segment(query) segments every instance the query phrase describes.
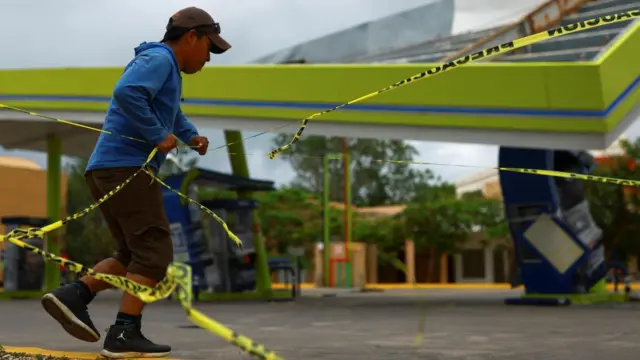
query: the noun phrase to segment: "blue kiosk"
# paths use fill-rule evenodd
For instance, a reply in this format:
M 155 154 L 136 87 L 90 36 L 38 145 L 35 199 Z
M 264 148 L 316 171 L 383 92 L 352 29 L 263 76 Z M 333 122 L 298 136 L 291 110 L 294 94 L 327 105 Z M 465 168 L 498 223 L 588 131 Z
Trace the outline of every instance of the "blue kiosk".
M 499 173 L 506 214 L 514 244 L 517 268 L 517 278 L 512 280 L 512 286 L 524 285 L 524 293 L 521 297 L 504 300 L 508 304 L 531 304 L 568 305 L 574 303 L 589 303 L 609 301 L 623 301 L 626 295 L 607 293 L 605 287 L 608 268 L 601 239 L 602 231 L 593 220 L 585 197 L 584 182 L 580 180 L 504 171 Z M 589 153 L 581 151 L 571 151 L 501 147 L 499 153 L 499 167 L 542 169 L 587 174 L 593 173 L 596 164 Z
M 220 224 L 215 219 L 204 215 L 196 206 L 185 201 L 176 194 L 166 189 L 163 194 L 168 219 L 171 227 L 174 249 L 174 260 L 186 263 L 192 267 L 193 279 L 193 292 L 196 300 L 201 292 L 224 293 L 251 291 L 255 289 L 255 265 L 256 255 L 254 245 L 254 219 L 252 211 L 257 207 L 257 201 L 245 199 L 219 199 L 200 202 L 205 206 L 215 212 L 243 242 L 243 249 L 238 248 L 234 242 L 230 240 Z M 230 191 L 274 191 L 274 182 L 250 179 L 198 168 L 190 171 L 169 175 L 163 180 L 174 189 L 179 189 L 194 199 L 198 199 L 199 188 L 209 188 Z

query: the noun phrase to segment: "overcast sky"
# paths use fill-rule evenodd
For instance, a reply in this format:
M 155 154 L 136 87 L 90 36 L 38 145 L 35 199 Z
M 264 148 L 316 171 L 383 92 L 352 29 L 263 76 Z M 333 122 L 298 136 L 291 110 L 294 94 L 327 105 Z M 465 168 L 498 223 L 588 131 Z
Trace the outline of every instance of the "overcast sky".
M 431 2 L 432 0 L 283 0 L 160 0 L 55 0 L 3 0 L 0 9 L 2 20 L 0 24 L 0 68 L 68 67 L 123 66 L 130 60 L 134 47 L 143 41 L 158 41 L 161 37 L 168 17 L 180 8 L 194 5 L 207 9 L 222 26 L 223 34 L 233 45 L 232 51 L 211 61 L 215 64 L 241 64 L 284 48 L 342 29 Z M 484 28 L 517 18 L 543 2 L 539 0 L 456 0 L 456 11 L 453 29 L 455 33 Z M 415 161 L 497 166 L 497 146 L 489 146 L 413 141 L 421 153 Z M 290 181 L 294 174 L 285 162 L 268 160 L 265 155 L 272 148 L 270 134 L 246 141 L 247 152 L 258 154 L 249 158 L 252 177 L 276 180 L 280 184 Z M 214 170 L 229 171 L 228 160 L 222 151 L 202 158 L 200 165 Z M 474 170 L 451 167 L 436 167 L 435 171 L 448 180 L 453 180 Z M 21 151 L 10 151 L 5 153 L 28 157 L 45 166 L 45 155 Z M 223 143 L 222 132 L 205 128 L 203 132 L 215 145 Z M 629 133 L 632 138 L 640 134 L 640 129 L 637 123 Z

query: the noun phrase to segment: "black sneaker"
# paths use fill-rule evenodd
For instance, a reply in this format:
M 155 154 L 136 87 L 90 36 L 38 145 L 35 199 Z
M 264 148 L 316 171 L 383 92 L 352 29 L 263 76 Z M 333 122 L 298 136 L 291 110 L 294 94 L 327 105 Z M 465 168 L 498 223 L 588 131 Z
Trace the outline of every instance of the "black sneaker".
M 101 353 L 102 356 L 113 359 L 140 358 L 154 358 L 165 357 L 169 355 L 171 351 L 171 347 L 166 345 L 161 345 L 155 344 L 142 335 L 140 327 L 134 324 L 128 325 L 112 325 L 109 329 L 105 338 L 103 349 Z
M 96 342 L 100 340 L 100 334 L 93 324 L 88 312 L 86 306 L 79 293 L 80 289 L 75 284 L 68 284 L 62 286 L 43 296 L 41 302 L 44 308 L 55 320 L 59 322 L 66 331 L 75 338 L 88 342 Z

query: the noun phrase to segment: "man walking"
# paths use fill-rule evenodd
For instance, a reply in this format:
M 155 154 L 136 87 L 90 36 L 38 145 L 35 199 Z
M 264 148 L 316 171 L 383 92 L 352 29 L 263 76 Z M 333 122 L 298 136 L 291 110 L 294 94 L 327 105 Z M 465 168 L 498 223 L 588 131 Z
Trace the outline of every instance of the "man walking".
M 92 195 L 96 201 L 136 172 L 144 163 L 155 146 L 160 151 L 149 165 L 156 174 L 169 151 L 177 147 L 178 139 L 205 155 L 208 147 L 208 138 L 198 135 L 197 129 L 189 122 L 180 109 L 182 81 L 180 73 L 193 74 L 201 70 L 210 59 L 210 53 L 222 54 L 232 46 L 220 36 L 220 27 L 206 11 L 192 7 L 178 11 L 170 18 L 163 40 L 159 42 L 143 43 L 135 49 L 135 57 L 126 67 L 114 90 L 103 128 L 116 135 L 101 134 L 88 163 L 85 178 Z M 161 185 L 153 180 L 145 173 L 141 173 L 110 199 L 99 207 L 115 241 L 117 253 L 111 258 L 105 259 L 94 267 L 97 272 L 124 276 L 140 284 L 152 287 L 165 277 L 168 266 L 173 261 L 173 248 L 168 221 L 164 209 Z M 110 288 L 108 284 L 85 275 L 77 282 L 59 287 L 42 298 L 42 306 L 71 335 L 83 341 L 97 342 L 100 336 L 87 311 L 87 306 L 98 292 Z M 122 298 L 115 322 L 108 330 L 101 355 L 111 358 L 166 357 L 172 349 L 168 346 L 155 344 L 141 334 L 141 315 L 145 303 L 126 292 Z M 129 140 L 118 135 L 144 139 L 146 143 Z

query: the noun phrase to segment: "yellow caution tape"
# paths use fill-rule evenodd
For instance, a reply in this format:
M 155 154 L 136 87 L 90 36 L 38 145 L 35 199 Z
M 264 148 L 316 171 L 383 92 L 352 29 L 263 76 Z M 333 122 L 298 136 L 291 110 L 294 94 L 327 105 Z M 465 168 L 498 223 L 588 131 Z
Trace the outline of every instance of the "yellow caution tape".
M 536 169 L 501 167 L 484 167 L 488 169 L 493 169 L 501 171 L 515 172 L 536 175 L 564 178 L 613 184 L 623 186 L 640 186 L 640 180 L 635 180 L 607 177 L 561 171 Z M 478 167 L 476 166 L 468 166 L 453 164 L 444 164 L 429 162 L 403 161 L 402 160 L 371 160 L 374 161 L 379 161 L 403 164 L 426 165 L 437 165 L 463 167 Z
M 212 211 L 208 208 L 181 192 L 171 187 L 158 177 L 151 171 L 144 169 L 145 172 L 153 179 L 172 192 L 176 194 L 186 201 L 197 206 L 199 209 L 212 217 L 218 222 L 219 222 L 225 231 L 228 235 L 239 247 L 243 247 L 241 240 L 231 231 L 226 223 L 218 216 Z
M 251 339 L 234 331 L 196 310 L 192 306 L 192 288 L 191 267 L 185 264 L 175 262 L 170 265 L 167 271 L 167 276 L 153 288 L 138 284 L 125 277 L 121 276 L 99 273 L 81 264 L 54 255 L 24 242 L 21 240 L 37 237 L 42 238 L 47 233 L 58 229 L 70 222 L 79 219 L 95 209 L 121 190 L 142 172 L 148 174 L 152 179 L 199 208 L 220 223 L 228 235 L 238 246 L 242 247 L 242 242 L 228 227 L 226 223 L 212 211 L 201 204 L 169 186 L 151 171 L 147 167 L 159 150 L 155 147 L 140 169 L 93 204 L 78 212 L 61 220 L 52 223 L 41 228 L 16 229 L 4 236 L 0 235 L 0 242 L 7 241 L 41 256 L 45 259 L 59 264 L 74 272 L 91 276 L 129 293 L 148 303 L 163 299 L 175 292 L 189 320 L 245 351 L 249 354 L 260 359 L 273 360 L 283 359 L 271 351 L 266 350 L 264 346 L 256 343 Z M 114 135 L 113 133 L 63 120 L 49 117 L 28 111 L 1 104 L 0 108 L 4 108 L 50 119 Z M 129 138 L 138 141 L 145 141 L 133 138 Z
M 148 303 L 154 302 L 165 298 L 175 292 L 180 303 L 190 321 L 242 349 L 251 355 L 260 359 L 273 360 L 284 360 L 274 353 L 265 349 L 263 345 L 258 344 L 249 338 L 234 331 L 196 310 L 192 306 L 192 284 L 191 267 L 183 263 L 174 262 L 169 266 L 166 277 L 153 288 L 136 283 L 125 277 L 121 276 L 99 273 L 81 264 L 54 255 L 24 242 L 20 239 L 26 237 L 26 232 L 16 237 L 10 235 L 0 236 L 0 242 L 5 240 L 41 256 L 47 260 L 54 262 L 67 268 L 71 271 L 84 275 L 88 275 L 129 293 Z
M 606 177 L 574 173 L 550 170 L 527 169 L 521 168 L 507 168 L 499 167 L 495 169 L 502 171 L 516 172 L 523 173 L 555 177 L 568 178 L 579 180 L 592 181 L 597 182 L 614 184 L 624 186 L 640 186 L 640 181 L 636 180 L 625 179 Z
M 22 241 L 23 239 L 30 238 L 32 234 L 18 232 L 16 233 L 12 232 L 0 237 L 0 241 L 8 241 L 15 245 L 39 255 L 48 260 L 56 263 L 67 268 L 71 271 L 84 275 L 88 275 L 105 282 L 115 287 L 128 292 L 146 302 L 151 302 L 165 298 L 171 294 L 176 288 L 177 282 L 174 276 L 175 270 L 168 271 L 168 276 L 160 282 L 153 288 L 138 284 L 125 277 L 109 274 L 97 273 L 93 269 L 72 261 L 62 258 L 33 246 Z M 178 266 L 175 262 L 169 267 L 172 268 Z
M 501 171 L 515 172 L 536 175 L 565 178 L 613 184 L 623 186 L 640 186 L 640 180 L 636 180 L 590 175 L 552 170 L 521 168 L 497 167 L 484 166 L 467 165 L 448 163 L 427 162 L 387 159 L 389 160 L 371 159 L 372 162 L 393 163 L 411 165 L 424 165 L 441 166 L 458 167 L 484 169 L 491 169 Z M 292 156 L 304 159 L 323 159 L 323 157 L 294 155 Z M 333 160 L 340 160 L 343 156 L 337 155 L 328 157 Z M 257 154 L 244 154 L 247 155 L 259 155 Z
M 281 360 L 282 358 L 246 337 L 237 333 L 196 310 L 192 306 L 191 267 L 185 264 L 174 262 L 169 266 L 166 277 L 153 288 L 141 285 L 121 276 L 98 273 L 90 268 L 39 249 L 22 241 L 27 238 L 42 237 L 47 233 L 63 226 L 70 221 L 78 219 L 92 211 L 119 191 L 141 172 L 145 172 L 168 189 L 195 205 L 218 221 L 233 240 L 241 246 L 240 240 L 216 214 L 186 195 L 170 187 L 145 167 L 158 152 L 154 149 L 141 169 L 94 204 L 73 215 L 41 228 L 17 229 L 4 236 L 0 236 L 0 242 L 5 240 L 65 267 L 74 272 L 91 276 L 129 293 L 146 302 L 153 302 L 167 297 L 175 292 L 188 318 L 194 323 L 260 359 Z M 328 110 L 314 114 L 304 119 L 297 133 L 289 143 L 269 153 L 270 158 L 275 159 L 277 154 L 290 148 L 300 137 L 309 120 L 406 85 L 410 83 L 448 71 L 469 63 L 498 55 L 545 40 L 613 23 L 631 20 L 640 17 L 638 9 L 600 17 L 561 27 L 529 36 L 493 47 L 437 66 L 370 94 L 358 98 Z M 499 170 L 611 183 L 621 185 L 640 186 L 640 181 L 609 178 L 547 170 L 508 168 L 498 168 Z M 6 105 L 0 104 L 1 108 L 55 121 L 78 127 L 121 137 L 140 142 L 145 141 L 66 120 L 56 118 Z M 414 164 L 428 164 L 417 162 L 402 162 Z
M 268 155 L 271 159 L 275 159 L 278 154 L 292 147 L 299 139 L 310 120 L 343 108 L 349 105 L 357 103 L 374 97 L 386 92 L 397 89 L 408 84 L 446 72 L 477 61 L 504 54 L 508 52 L 546 40 L 594 28 L 618 22 L 627 21 L 640 17 L 640 9 L 636 9 L 591 19 L 541 32 L 479 51 L 439 65 L 412 76 L 379 90 L 357 98 L 327 110 L 315 113 L 302 120 L 302 124 L 290 142 L 272 151 Z
M 0 109 L 5 109 L 26 114 L 28 115 L 58 122 L 65 124 L 74 126 L 89 130 L 95 131 L 103 133 L 110 135 L 114 135 L 134 141 L 139 142 L 147 143 L 147 141 L 140 139 L 119 134 L 114 133 L 106 130 L 97 128 L 74 122 L 41 114 L 36 112 L 31 111 L 22 109 L 4 104 L 0 104 Z
M 157 153 L 158 149 L 154 148 L 141 168 L 123 182 L 107 193 L 95 203 L 90 205 L 86 208 L 72 215 L 36 230 L 35 235 L 41 237 L 46 233 L 57 229 L 65 225 L 72 220 L 76 220 L 84 216 L 90 212 L 96 209 L 103 203 L 117 193 L 133 180 L 139 173 L 143 172 L 148 165 L 153 159 Z

